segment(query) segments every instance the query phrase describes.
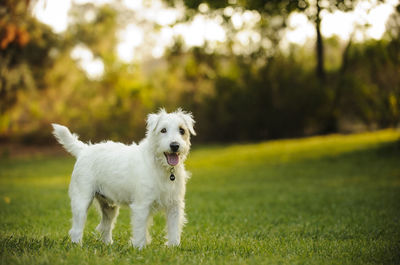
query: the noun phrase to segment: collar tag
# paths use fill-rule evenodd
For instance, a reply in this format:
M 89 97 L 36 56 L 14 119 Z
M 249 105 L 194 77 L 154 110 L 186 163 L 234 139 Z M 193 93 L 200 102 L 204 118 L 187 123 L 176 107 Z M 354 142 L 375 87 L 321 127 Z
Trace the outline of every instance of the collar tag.
M 170 180 L 173 181 L 175 180 L 174 169 L 174 167 L 171 167 L 170 174 L 171 172 L 170 176 Z

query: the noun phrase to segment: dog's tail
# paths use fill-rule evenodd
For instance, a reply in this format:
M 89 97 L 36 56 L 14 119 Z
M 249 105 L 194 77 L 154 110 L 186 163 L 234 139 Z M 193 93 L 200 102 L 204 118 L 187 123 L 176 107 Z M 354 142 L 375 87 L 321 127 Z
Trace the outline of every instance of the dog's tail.
M 67 127 L 57 124 L 52 124 L 53 128 L 53 133 L 58 142 L 70 153 L 76 157 L 78 157 L 79 153 L 86 147 L 89 146 L 78 139 L 78 135 L 74 134 L 71 134 Z

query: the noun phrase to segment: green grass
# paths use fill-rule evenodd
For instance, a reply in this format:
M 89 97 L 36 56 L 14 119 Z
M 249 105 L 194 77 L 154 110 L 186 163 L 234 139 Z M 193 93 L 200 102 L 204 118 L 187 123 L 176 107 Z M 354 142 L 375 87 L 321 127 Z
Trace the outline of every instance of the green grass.
M 103 246 L 94 230 L 99 218 L 94 208 L 90 209 L 82 246 L 72 245 L 67 236 L 71 218 L 67 188 L 74 161 L 68 157 L 41 157 L 26 159 L 1 159 L 0 164 L 0 264 L 244 264 L 400 264 L 400 152 L 399 133 L 389 130 L 379 132 L 345 136 L 337 135 L 296 140 L 288 140 L 242 145 L 196 148 L 190 155 L 187 166 L 193 174 L 187 186 L 186 209 L 189 222 L 185 227 L 180 248 L 170 249 L 164 246 L 164 218 L 161 214 L 156 216 L 152 231 L 153 243 L 142 251 L 131 248 L 128 242 L 131 233 L 128 209 L 122 208 L 114 233 L 114 245 Z

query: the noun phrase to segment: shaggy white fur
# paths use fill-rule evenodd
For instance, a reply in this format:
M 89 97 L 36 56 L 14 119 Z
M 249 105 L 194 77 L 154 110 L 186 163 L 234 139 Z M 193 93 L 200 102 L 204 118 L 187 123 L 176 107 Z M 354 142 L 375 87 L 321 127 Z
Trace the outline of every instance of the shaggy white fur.
M 72 175 L 69 190 L 73 217 L 71 230 L 69 232 L 72 242 L 81 243 L 88 209 L 95 198 L 98 202 L 101 210 L 102 218 L 97 228 L 106 244 L 112 244 L 112 230 L 121 205 L 128 205 L 132 213 L 131 217 L 133 233 L 132 244 L 140 250 L 151 241 L 148 230 L 152 222 L 152 216 L 155 210 L 160 209 L 165 210 L 167 219 L 167 246 L 179 246 L 182 227 L 186 221 L 184 213 L 184 204 L 185 187 L 189 174 L 185 169 L 184 164 L 190 148 L 190 134 L 195 135 L 193 127 L 194 123 L 192 115 L 179 109 L 171 114 L 162 109 L 157 113 L 148 115 L 146 137 L 138 144 L 126 145 L 109 141 L 97 144 L 86 144 L 78 140 L 78 135 L 72 134 L 66 127 L 53 123 L 53 134 L 66 150 L 77 158 Z M 176 179 L 171 176 L 172 172 Z

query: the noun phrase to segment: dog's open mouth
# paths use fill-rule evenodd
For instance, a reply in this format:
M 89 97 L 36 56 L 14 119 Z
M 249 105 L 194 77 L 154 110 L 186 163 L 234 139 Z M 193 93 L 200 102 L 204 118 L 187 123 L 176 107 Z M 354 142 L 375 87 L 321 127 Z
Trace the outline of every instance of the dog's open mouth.
M 179 157 L 177 153 L 164 153 L 165 156 L 167 160 L 167 163 L 171 166 L 176 166 L 179 162 Z

